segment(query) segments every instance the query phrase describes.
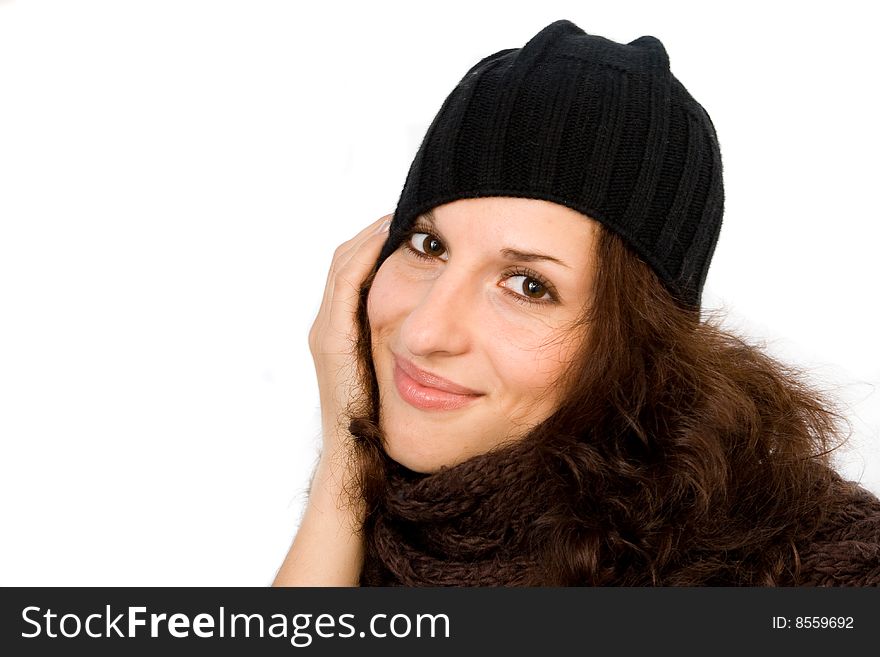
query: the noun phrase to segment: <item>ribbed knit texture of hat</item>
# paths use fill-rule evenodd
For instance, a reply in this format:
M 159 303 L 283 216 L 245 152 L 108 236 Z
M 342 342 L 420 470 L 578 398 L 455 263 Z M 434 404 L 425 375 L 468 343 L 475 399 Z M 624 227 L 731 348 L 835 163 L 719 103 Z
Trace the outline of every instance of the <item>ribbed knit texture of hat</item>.
M 429 128 L 410 167 L 377 267 L 398 247 L 418 216 L 437 206 L 458 199 L 491 196 L 534 198 L 555 202 L 586 214 L 617 233 L 658 275 L 674 297 L 687 306 L 699 308 L 702 291 L 721 228 L 724 199 L 720 150 L 712 119 L 670 72 L 668 55 L 659 39 L 645 35 L 625 45 L 589 34 L 568 20 L 558 20 L 545 27 L 521 48 L 500 50 L 476 63 L 449 94 Z

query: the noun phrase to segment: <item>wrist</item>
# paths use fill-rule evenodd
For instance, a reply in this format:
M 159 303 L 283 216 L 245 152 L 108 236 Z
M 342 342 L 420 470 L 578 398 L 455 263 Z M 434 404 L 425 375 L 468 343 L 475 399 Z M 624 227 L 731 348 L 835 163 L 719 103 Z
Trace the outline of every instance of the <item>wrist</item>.
M 331 509 L 352 517 L 363 517 L 363 506 L 357 488 L 355 464 L 351 462 L 350 453 L 340 449 L 323 452 L 315 470 L 310 489 L 309 504 L 318 506 L 326 510 Z

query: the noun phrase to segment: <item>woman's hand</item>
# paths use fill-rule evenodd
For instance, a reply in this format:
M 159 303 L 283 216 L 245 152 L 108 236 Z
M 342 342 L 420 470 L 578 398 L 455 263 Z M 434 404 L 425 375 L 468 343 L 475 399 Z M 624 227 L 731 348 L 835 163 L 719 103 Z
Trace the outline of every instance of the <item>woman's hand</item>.
M 322 456 L 336 454 L 341 447 L 339 437 L 347 434 L 347 427 L 341 424 L 345 411 L 357 392 L 358 385 L 355 346 L 357 337 L 356 316 L 361 285 L 369 274 L 385 241 L 392 214 L 388 214 L 373 222 L 351 239 L 337 247 L 329 270 L 322 303 L 309 335 L 309 343 L 318 380 L 321 408 L 324 448 Z
M 332 261 L 321 307 L 309 335 L 309 343 L 317 374 L 321 401 L 324 448 L 312 481 L 308 503 L 296 536 L 272 586 L 354 586 L 358 584 L 363 561 L 363 546 L 358 530 L 363 525 L 364 509 L 357 505 L 348 505 L 343 493 L 348 476 L 349 459 L 340 459 L 343 468 L 333 468 L 334 463 L 347 447 L 348 426 L 341 426 L 340 420 L 358 389 L 355 344 L 357 333 L 355 322 L 361 284 L 370 272 L 387 237 L 387 226 L 382 224 L 392 216 L 386 215 L 368 226 L 357 235 L 337 248 Z

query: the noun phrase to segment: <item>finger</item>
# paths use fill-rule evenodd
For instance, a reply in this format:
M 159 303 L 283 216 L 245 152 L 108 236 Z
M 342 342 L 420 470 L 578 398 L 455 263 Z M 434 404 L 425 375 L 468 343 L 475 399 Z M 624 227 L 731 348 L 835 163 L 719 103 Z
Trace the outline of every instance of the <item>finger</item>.
M 341 260 L 352 252 L 352 250 L 357 248 L 365 241 L 369 239 L 379 231 L 386 223 L 390 224 L 393 214 L 391 213 L 381 217 L 364 228 L 356 235 L 342 244 L 337 250 L 337 254 Z
M 340 245 L 341 252 L 346 251 L 374 235 L 386 222 L 390 223 L 394 213 L 390 213 L 379 218 L 369 224 L 359 231 L 356 235 Z
M 366 239 L 376 234 L 378 230 L 388 222 L 389 224 L 394 213 L 390 213 L 383 216 L 368 225 L 364 228 L 354 237 L 341 244 L 335 251 L 328 274 L 328 284 L 334 277 L 334 273 L 340 270 L 344 265 L 353 249 L 354 249 Z
M 339 283 L 340 294 L 333 297 L 347 304 L 357 303 L 361 286 L 375 264 L 381 249 L 387 238 L 387 230 L 383 230 L 367 238 L 357 249 L 353 249 L 348 259 L 340 269 L 336 279 Z M 334 292 L 337 287 L 334 282 Z
M 359 241 L 350 246 L 347 251 L 337 256 L 332 266 L 337 276 L 350 267 L 354 258 L 359 257 L 358 263 L 355 265 L 358 276 L 365 266 L 370 267 L 374 264 L 380 249 L 387 239 L 390 225 L 390 219 L 388 219 L 377 226 L 373 232 L 361 237 Z M 361 273 L 364 279 L 369 271 Z M 366 262 L 369 258 L 373 261 Z M 366 255 L 363 254 L 366 249 Z
M 352 239 L 340 246 L 335 254 L 328 272 L 322 302 L 322 306 L 331 302 L 334 296 L 335 282 L 340 273 L 346 266 L 351 256 L 361 244 L 372 238 L 383 235 L 387 236 L 387 226 L 393 217 L 393 212 L 381 217 L 364 228 Z M 346 249 L 342 249 L 346 244 L 351 245 Z M 386 230 L 378 232 L 384 225 Z

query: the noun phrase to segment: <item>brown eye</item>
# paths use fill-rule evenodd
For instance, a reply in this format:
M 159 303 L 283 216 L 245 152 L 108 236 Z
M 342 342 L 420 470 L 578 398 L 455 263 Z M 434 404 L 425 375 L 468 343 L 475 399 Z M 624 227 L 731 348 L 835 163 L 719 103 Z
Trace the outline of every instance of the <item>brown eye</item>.
M 422 245 L 426 254 L 434 256 L 442 255 L 445 249 L 443 249 L 441 242 L 433 236 L 427 235 L 423 241 Z
M 441 241 L 431 234 L 418 232 L 413 234 L 410 238 L 410 247 L 416 253 L 425 257 L 440 257 L 444 254 L 446 250 Z
M 529 278 L 525 278 L 522 287 L 523 292 L 528 296 L 534 298 L 542 298 L 547 292 L 544 286 L 538 281 Z
M 522 295 L 530 299 L 539 300 L 549 299 L 550 295 L 547 286 L 540 281 L 527 275 L 518 274 L 510 276 L 507 280 L 518 279 L 522 279 L 521 284 L 511 286 L 513 290 L 521 289 Z

